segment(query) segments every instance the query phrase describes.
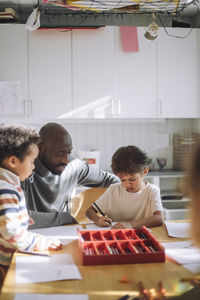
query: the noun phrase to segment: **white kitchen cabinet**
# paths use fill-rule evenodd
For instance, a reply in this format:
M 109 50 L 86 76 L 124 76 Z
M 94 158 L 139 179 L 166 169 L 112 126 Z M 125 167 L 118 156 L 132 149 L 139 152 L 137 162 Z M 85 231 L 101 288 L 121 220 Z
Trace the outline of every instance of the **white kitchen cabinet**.
M 191 33 L 185 38 L 178 38 L 169 36 L 162 27 L 159 30 L 157 42 L 157 116 L 164 118 L 192 118 L 197 117 L 197 109 L 198 101 L 197 97 L 198 77 L 197 70 L 198 72 L 197 34 L 197 30 L 193 29 Z M 166 28 L 168 33 L 174 36 L 185 36 L 190 30 L 190 28 Z
M 104 27 L 97 29 L 77 29 L 72 31 L 72 72 L 73 104 L 73 118 L 100 118 L 111 117 L 113 112 L 113 96 L 114 74 L 114 27 Z
M 145 31 L 143 27 L 137 27 L 138 33 L 139 52 L 123 52 L 122 49 L 119 28 L 116 28 L 116 67 L 115 69 L 117 74 L 116 79 L 116 83 L 117 89 L 118 99 L 120 106 L 119 113 L 119 117 L 126 118 L 156 118 L 156 45 L 155 41 L 151 41 L 147 40 L 144 36 Z
M 19 94 L 19 102 L 17 102 L 16 112 L 11 114 L 0 105 L 0 110 L 1 120 L 5 119 L 14 118 L 25 117 L 28 113 L 27 109 L 28 105 L 28 73 L 27 50 L 27 32 L 24 25 L 8 24 L 1 24 L 0 27 L 0 81 L 15 81 L 19 82 L 20 89 Z
M 66 31 L 46 29 L 44 30 L 38 30 L 33 32 L 29 32 L 29 98 L 31 106 L 30 113 L 32 119 L 37 120 L 54 119 L 67 113 L 70 118 L 72 109 L 71 94 L 71 31 L 65 32 Z

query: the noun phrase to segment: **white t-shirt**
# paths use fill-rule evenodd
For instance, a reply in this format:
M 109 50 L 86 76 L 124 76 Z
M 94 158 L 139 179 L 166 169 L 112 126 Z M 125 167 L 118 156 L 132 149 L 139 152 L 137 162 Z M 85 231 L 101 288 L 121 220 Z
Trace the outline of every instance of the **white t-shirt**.
M 99 199 L 95 202 L 100 208 L 104 213 L 106 215 L 111 218 L 113 222 L 127 221 L 136 220 L 152 216 L 155 211 L 163 211 L 163 209 L 160 196 L 160 192 L 159 187 L 153 184 L 147 183 L 144 189 L 135 193 L 131 193 L 126 191 L 121 182 L 114 184 L 110 185 L 109 187 Z

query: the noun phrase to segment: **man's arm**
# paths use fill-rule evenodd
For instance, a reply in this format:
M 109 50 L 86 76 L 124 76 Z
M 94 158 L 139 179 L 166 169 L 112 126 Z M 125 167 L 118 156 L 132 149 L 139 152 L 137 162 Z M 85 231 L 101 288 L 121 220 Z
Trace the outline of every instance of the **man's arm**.
M 111 184 L 116 183 L 120 181 L 118 177 L 111 173 L 107 171 L 105 171 L 101 169 L 95 168 L 91 168 L 89 165 L 82 161 L 79 161 L 79 169 L 78 180 L 78 184 L 90 187 L 109 187 Z
M 29 226 L 29 229 L 34 229 L 38 228 L 51 227 L 64 225 L 69 224 L 77 224 L 77 221 L 67 212 L 39 212 L 31 210 L 28 210 L 29 216 L 33 219 L 35 223 L 34 224 Z

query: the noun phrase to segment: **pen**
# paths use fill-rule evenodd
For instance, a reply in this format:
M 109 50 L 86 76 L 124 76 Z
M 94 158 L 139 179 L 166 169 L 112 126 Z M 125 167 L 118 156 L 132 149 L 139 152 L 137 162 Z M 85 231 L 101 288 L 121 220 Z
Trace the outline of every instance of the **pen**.
M 93 203 L 93 204 L 100 213 L 102 216 L 106 216 L 96 203 Z M 109 221 L 107 219 L 106 222 L 110 224 L 111 225 L 113 224 Z

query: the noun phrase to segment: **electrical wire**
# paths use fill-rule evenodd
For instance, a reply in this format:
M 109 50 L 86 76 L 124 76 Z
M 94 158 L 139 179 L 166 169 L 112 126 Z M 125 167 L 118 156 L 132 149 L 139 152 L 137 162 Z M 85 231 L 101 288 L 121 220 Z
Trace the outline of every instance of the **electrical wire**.
M 196 22 L 196 21 L 199 17 L 199 11 L 200 13 L 199 7 L 195 1 L 193 4 L 196 5 L 197 11 L 194 21 L 192 24 L 190 29 L 186 35 L 182 36 L 181 36 L 170 34 L 168 32 L 162 21 L 160 16 L 158 14 L 158 18 L 164 29 L 164 30 L 168 36 L 183 39 L 181 38 L 185 38 L 188 37 L 190 33 L 191 33 L 194 28 L 194 26 Z

